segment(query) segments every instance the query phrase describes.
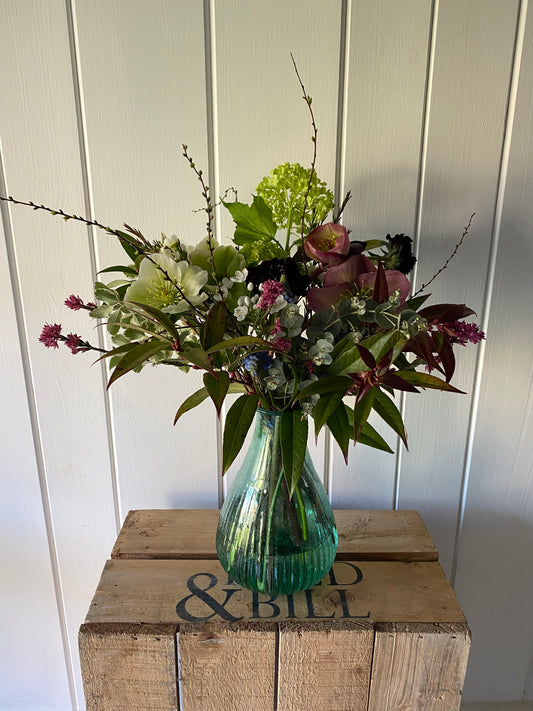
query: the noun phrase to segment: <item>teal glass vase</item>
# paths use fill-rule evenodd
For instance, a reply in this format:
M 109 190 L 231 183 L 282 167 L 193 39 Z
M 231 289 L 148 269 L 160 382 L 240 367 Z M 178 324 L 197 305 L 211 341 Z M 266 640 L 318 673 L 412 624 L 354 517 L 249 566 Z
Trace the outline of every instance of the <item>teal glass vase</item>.
M 223 567 L 234 581 L 247 589 L 272 595 L 287 594 L 308 589 L 320 581 L 329 571 L 335 558 L 337 546 L 337 531 L 331 506 L 307 450 L 303 469 L 295 493 L 290 497 L 283 473 L 280 437 L 281 413 L 258 409 L 251 444 L 221 509 L 216 538 L 217 555 Z

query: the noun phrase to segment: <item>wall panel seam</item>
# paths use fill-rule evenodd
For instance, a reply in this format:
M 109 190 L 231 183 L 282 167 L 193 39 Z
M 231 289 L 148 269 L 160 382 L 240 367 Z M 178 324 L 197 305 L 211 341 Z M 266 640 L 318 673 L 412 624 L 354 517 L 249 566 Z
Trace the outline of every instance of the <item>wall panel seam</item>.
M 491 241 L 480 325 L 485 334 L 488 329 L 500 236 L 500 232 L 515 114 L 518 85 L 524 40 L 528 0 L 520 0 L 518 7 L 513 56 L 507 100 L 507 106 L 505 118 L 495 205 L 492 223 Z M 450 578 L 452 585 L 455 585 L 468 490 L 481 388 L 486 348 L 485 341 L 481 341 L 478 345 L 466 444 L 460 494 Z
M 218 119 L 217 82 L 217 64 L 215 18 L 215 0 L 204 0 L 203 6 L 204 22 L 204 40 L 206 95 L 206 118 L 209 194 L 214 210 L 213 214 L 214 220 L 213 226 L 215 238 L 219 237 L 220 221 L 220 207 Z M 215 428 L 216 426 L 217 466 L 216 472 L 217 478 L 218 506 L 221 507 L 227 492 L 227 479 L 222 474 L 222 434 L 226 412 L 226 406 L 224 402 L 220 417 L 216 419 Z
M 88 220 L 94 220 L 94 202 L 93 198 L 85 113 L 78 40 L 75 0 L 66 0 L 66 6 L 74 99 L 76 109 L 77 127 L 85 213 Z M 113 497 L 116 532 L 120 530 L 123 521 L 120 492 L 120 487 L 112 410 L 111 395 L 107 388 L 107 366 L 105 361 L 100 361 L 100 368 L 104 403 L 107 438 Z M 95 226 L 88 226 L 88 242 L 92 282 L 96 281 L 99 261 L 97 252 L 96 231 Z M 103 328 L 97 328 L 99 348 L 105 348 L 105 337 Z
M 422 214 L 423 210 L 429 128 L 435 57 L 436 40 L 439 9 L 439 0 L 433 0 L 431 8 L 429 23 L 426 74 L 422 114 L 422 128 L 420 140 L 420 148 L 415 211 L 415 219 L 413 227 L 413 238 L 415 253 L 418 261 L 419 254 Z M 393 504 L 392 509 L 397 510 L 399 505 L 401 474 L 403 459 L 403 447 L 401 439 L 398 435 L 396 441 L 397 450 L 394 479 Z M 399 408 L 403 421 L 405 416 L 408 394 L 401 391 L 400 396 Z M 417 262 L 414 267 L 411 287 L 413 292 L 415 287 L 417 274 Z
M 342 0 L 340 30 L 337 122 L 335 168 L 335 180 L 334 191 L 336 203 L 335 208 L 338 209 L 344 198 L 345 184 L 346 133 L 347 119 L 348 93 L 349 59 L 351 28 L 352 0 Z M 325 430 L 324 451 L 324 465 L 323 482 L 325 490 L 331 503 L 333 494 L 333 456 L 331 435 L 329 430 Z
M 11 284 L 25 387 L 41 497 L 57 609 L 71 703 L 73 708 L 77 708 L 77 697 L 73 661 L 66 617 L 66 608 L 63 592 L 59 562 L 44 455 L 37 408 L 27 334 L 14 239 L 14 233 L 9 206 L 3 201 L 0 205 L 0 212 L 4 230 L 9 276 Z M 8 196 L 7 181 L 4 168 L 2 144 L 0 139 L 0 194 Z

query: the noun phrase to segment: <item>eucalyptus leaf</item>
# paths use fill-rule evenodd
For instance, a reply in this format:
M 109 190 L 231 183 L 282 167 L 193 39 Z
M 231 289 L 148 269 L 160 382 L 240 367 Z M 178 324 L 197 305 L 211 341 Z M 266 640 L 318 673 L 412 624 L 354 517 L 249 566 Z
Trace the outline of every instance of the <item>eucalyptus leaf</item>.
M 319 394 L 331 392 L 335 392 L 342 393 L 343 397 L 349 388 L 354 384 L 351 378 L 344 376 L 324 376 L 308 385 L 297 394 L 295 400 L 299 400 L 315 394 Z

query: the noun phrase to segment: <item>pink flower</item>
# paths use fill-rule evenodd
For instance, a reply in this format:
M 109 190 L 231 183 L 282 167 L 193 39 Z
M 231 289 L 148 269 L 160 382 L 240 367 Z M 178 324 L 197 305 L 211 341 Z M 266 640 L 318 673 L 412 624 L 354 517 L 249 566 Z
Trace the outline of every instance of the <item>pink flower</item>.
M 84 303 L 82 299 L 78 296 L 72 294 L 63 302 L 69 309 L 77 311 L 84 308 Z
M 305 240 L 304 245 L 305 252 L 309 257 L 325 264 L 338 264 L 344 261 L 350 250 L 350 243 L 348 233 L 345 227 L 341 225 L 333 223 L 328 223 L 318 227 L 308 234 Z
M 262 295 L 257 307 L 262 310 L 266 310 L 275 304 L 278 297 L 283 294 L 284 288 L 283 284 L 281 282 L 273 280 L 266 280 L 262 285 Z
M 456 342 L 463 346 L 469 342 L 476 344 L 485 339 L 485 335 L 476 323 L 466 323 L 458 320 L 446 324 L 442 324 L 442 328 L 451 336 L 452 342 Z
M 279 337 L 272 341 L 272 344 L 277 348 L 285 352 L 289 351 L 291 347 L 291 341 L 289 338 Z
M 281 326 L 280 319 L 279 317 L 276 317 L 275 322 L 275 324 L 270 333 L 273 336 L 279 334 L 283 330 Z
M 58 348 L 58 343 L 60 339 L 61 333 L 61 325 L 57 324 L 45 324 L 39 337 L 39 341 L 44 344 L 48 348 Z
M 82 341 L 78 335 L 70 332 L 67 336 L 65 340 L 65 345 L 69 348 L 73 354 L 76 354 L 87 349 L 83 347 Z

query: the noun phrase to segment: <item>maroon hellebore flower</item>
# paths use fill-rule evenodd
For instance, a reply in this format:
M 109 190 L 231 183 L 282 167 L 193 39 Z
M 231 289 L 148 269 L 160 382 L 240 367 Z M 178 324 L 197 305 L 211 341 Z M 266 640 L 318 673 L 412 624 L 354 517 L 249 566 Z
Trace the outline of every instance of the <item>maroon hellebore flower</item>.
M 307 255 L 311 258 L 324 264 L 338 264 L 344 261 L 350 250 L 350 243 L 348 232 L 345 227 L 339 224 L 331 223 L 327 223 L 316 228 L 309 233 L 305 239 L 304 244 L 304 248 Z
M 343 298 L 353 292 L 355 288 L 359 289 L 363 287 L 374 289 L 378 269 L 370 259 L 360 254 L 351 255 L 341 263 L 330 267 L 325 274 L 322 287 L 310 289 L 308 293 L 308 303 L 312 310 L 316 312 L 329 309 L 335 305 Z M 399 289 L 401 303 L 406 300 L 410 290 L 410 284 L 406 277 L 400 272 L 392 270 L 384 270 L 389 295 Z

